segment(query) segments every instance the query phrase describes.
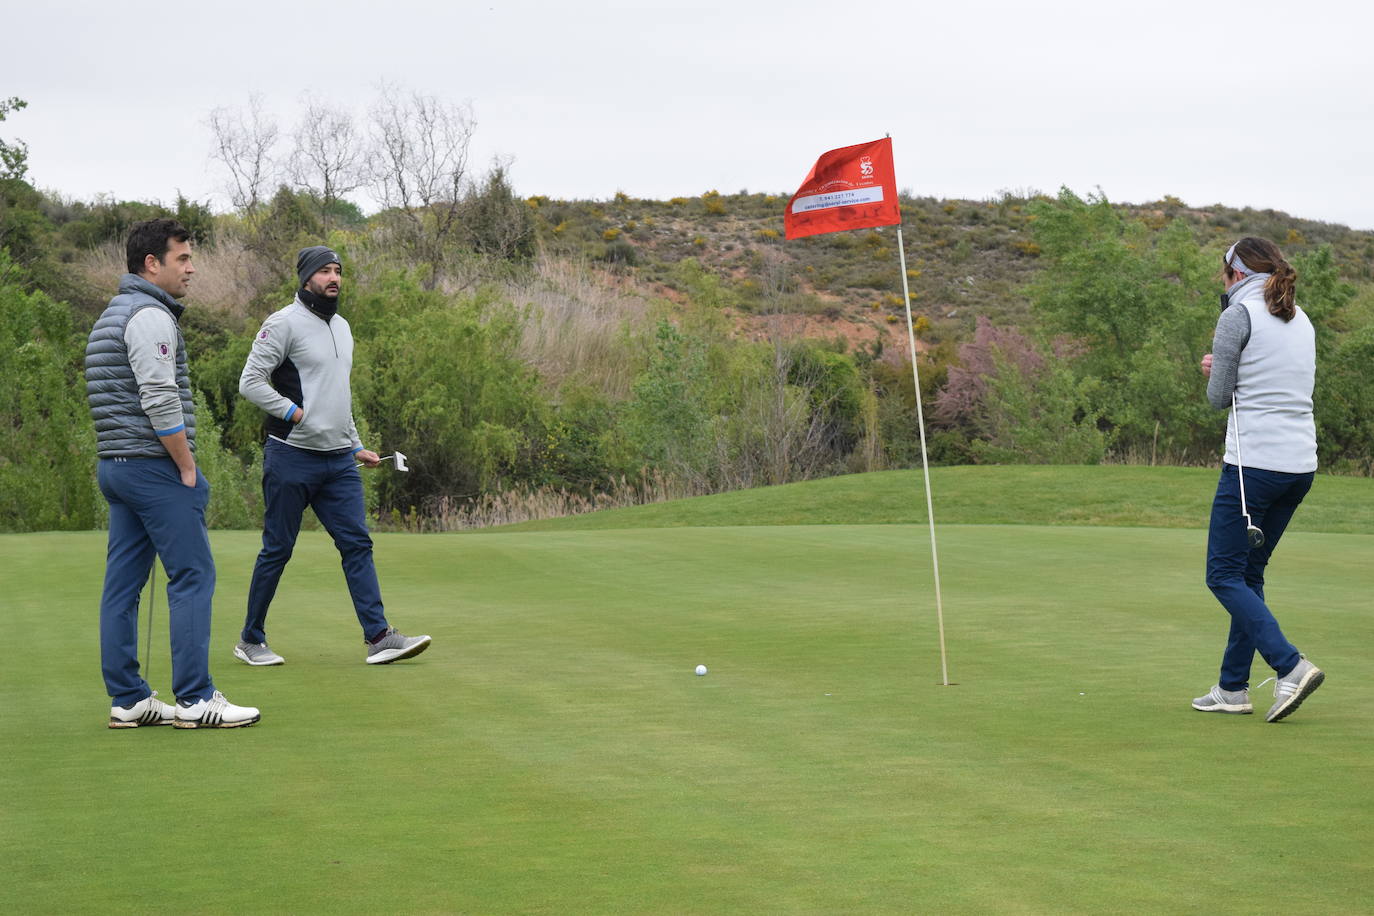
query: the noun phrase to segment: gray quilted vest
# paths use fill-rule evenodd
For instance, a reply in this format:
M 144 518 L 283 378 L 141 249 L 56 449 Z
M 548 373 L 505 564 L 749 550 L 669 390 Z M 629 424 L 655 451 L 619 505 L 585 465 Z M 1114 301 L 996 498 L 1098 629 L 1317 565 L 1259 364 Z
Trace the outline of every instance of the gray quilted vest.
M 137 383 L 130 365 L 124 336 L 126 325 L 135 313 L 145 308 L 159 308 L 170 314 L 175 323 L 184 307 L 157 286 L 134 274 L 125 274 L 120 278 L 119 291 L 97 321 L 89 337 L 84 361 L 87 396 L 97 435 L 97 453 L 100 458 L 169 457 L 142 406 Z M 188 372 L 184 339 L 177 328 L 175 372 L 184 414 L 186 439 L 194 453 L 195 414 Z

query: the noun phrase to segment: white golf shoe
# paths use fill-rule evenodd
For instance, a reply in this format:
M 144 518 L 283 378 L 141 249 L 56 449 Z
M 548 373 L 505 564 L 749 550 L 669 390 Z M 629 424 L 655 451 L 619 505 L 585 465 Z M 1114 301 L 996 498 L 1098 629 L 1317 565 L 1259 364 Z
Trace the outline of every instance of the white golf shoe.
M 172 706 L 157 699 L 158 693 L 154 690 L 149 697 L 128 706 L 112 705 L 108 724 L 109 728 L 133 728 L 144 726 L 173 725 L 174 710 Z
M 260 718 L 259 709 L 252 707 L 242 707 L 229 703 L 222 693 L 216 690 L 211 698 L 195 702 L 188 705 L 180 700 L 175 710 L 174 727 L 187 729 L 204 728 L 230 728 L 248 726 L 258 722 Z

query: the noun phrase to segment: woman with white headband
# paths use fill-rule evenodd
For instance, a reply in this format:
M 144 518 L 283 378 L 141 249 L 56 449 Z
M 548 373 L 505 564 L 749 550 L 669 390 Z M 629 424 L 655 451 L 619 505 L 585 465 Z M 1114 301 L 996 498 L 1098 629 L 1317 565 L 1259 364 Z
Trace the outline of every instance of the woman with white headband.
M 1286 639 L 1264 597 L 1264 571 L 1293 513 L 1311 487 L 1317 465 L 1312 396 L 1315 372 L 1315 341 L 1311 322 L 1294 301 L 1296 274 L 1273 242 L 1259 238 L 1243 238 L 1230 247 L 1223 258 L 1224 307 L 1216 327 L 1212 351 L 1201 360 L 1209 401 L 1215 409 L 1231 408 L 1221 475 L 1212 507 L 1208 544 L 1206 583 L 1232 619 L 1217 686 L 1193 701 L 1193 709 L 1227 713 L 1252 713 L 1248 690 L 1251 666 L 1256 650 L 1276 674 L 1275 699 L 1265 721 L 1276 722 L 1291 714 L 1322 682 L 1325 675 Z

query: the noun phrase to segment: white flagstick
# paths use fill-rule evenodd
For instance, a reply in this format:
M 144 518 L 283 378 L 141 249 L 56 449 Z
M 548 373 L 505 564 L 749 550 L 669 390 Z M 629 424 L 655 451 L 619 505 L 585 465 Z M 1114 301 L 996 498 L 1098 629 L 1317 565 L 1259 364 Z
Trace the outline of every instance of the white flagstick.
M 942 672 L 942 685 L 949 686 L 948 669 L 944 630 L 938 559 L 925 434 L 914 331 L 910 306 L 910 297 L 902 230 L 898 225 L 897 236 L 900 259 L 902 286 L 916 399 L 920 437 L 923 475 L 929 522 Z

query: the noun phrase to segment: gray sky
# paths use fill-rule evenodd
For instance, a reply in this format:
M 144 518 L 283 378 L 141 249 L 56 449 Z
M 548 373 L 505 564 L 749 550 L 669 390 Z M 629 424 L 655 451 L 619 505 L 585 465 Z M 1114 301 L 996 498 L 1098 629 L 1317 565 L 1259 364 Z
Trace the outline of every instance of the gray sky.
M 255 92 L 288 131 L 307 92 L 363 116 L 381 81 L 460 102 L 471 100 L 478 126 L 471 153 L 480 167 L 497 154 L 513 158 L 511 177 L 519 193 L 605 200 L 618 191 L 652 199 L 744 190 L 791 194 L 821 151 L 893 134 L 898 184 L 919 195 L 983 199 L 1005 190 L 1103 190 L 1112 201 L 1141 202 L 1172 194 L 1189 203 L 1283 209 L 1298 216 L 1374 230 L 1374 5 L 1366 2 L 1003 2 L 902 0 L 570 3 L 539 0 L 185 3 L 159 6 L 81 0 L 28 0 L 0 14 L 0 97 L 19 96 L 31 104 L 0 126 L 0 136 L 27 140 L 34 183 L 81 200 L 106 192 L 120 198 L 171 201 L 178 192 L 225 207 L 223 171 L 209 160 L 208 113 L 217 106 L 244 107 Z

